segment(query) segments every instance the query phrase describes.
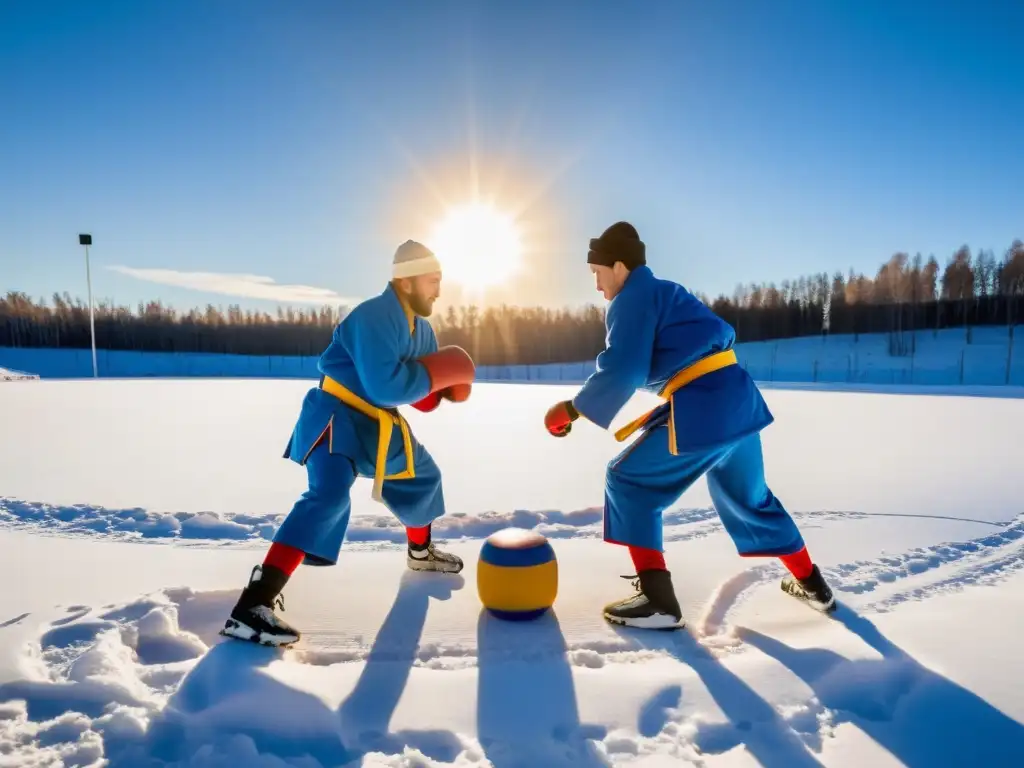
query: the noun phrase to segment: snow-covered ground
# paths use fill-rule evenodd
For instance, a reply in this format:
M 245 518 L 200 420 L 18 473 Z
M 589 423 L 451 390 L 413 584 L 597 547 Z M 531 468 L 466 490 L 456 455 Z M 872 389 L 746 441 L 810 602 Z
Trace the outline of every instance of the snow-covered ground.
M 280 457 L 307 381 L 216 380 L 38 381 L 0 390 L 0 742 L 0 766 L 583 766 L 1024 765 L 1024 693 L 1017 667 L 1024 628 L 1024 510 L 1018 444 L 1024 429 L 1024 399 L 766 390 L 777 422 L 764 433 L 768 482 L 796 517 L 843 605 L 833 618 L 822 617 L 780 592 L 775 561 L 738 559 L 699 482 L 666 515 L 667 556 L 690 627 L 682 633 L 645 633 L 612 628 L 599 619 L 601 604 L 630 592 L 628 554 L 599 540 L 604 463 L 623 446 L 584 422 L 564 441 L 548 437 L 540 424 L 545 407 L 574 390 L 560 386 L 479 385 L 469 403 L 426 414 L 410 411 L 408 420 L 444 470 L 449 514 L 435 529 L 468 563 L 461 577 L 414 575 L 404 568 L 401 530 L 385 509 L 369 500 L 369 480 L 357 481 L 350 541 L 337 568 L 301 568 L 285 591 L 286 617 L 306 632 L 293 650 L 279 651 L 221 639 L 216 632 L 272 532 L 304 485 L 304 470 Z M 506 526 L 532 527 L 550 536 L 560 562 L 560 590 L 553 615 L 526 625 L 506 624 L 482 614 L 475 588 L 476 559 L 483 537 Z M 620 424 L 651 401 L 638 396 L 620 416 Z
M 0 382 L 5 382 L 29 380 L 36 380 L 40 378 L 37 374 L 31 374 L 6 368 L 0 367 Z

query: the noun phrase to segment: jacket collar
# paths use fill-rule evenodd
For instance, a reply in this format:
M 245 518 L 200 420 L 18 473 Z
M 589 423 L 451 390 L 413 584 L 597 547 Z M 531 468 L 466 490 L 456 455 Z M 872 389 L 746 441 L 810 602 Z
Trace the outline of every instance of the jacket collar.
M 390 294 L 398 309 L 407 319 L 410 335 L 414 334 L 416 323 L 416 315 L 412 310 L 402 299 L 392 284 L 388 283 L 383 293 Z

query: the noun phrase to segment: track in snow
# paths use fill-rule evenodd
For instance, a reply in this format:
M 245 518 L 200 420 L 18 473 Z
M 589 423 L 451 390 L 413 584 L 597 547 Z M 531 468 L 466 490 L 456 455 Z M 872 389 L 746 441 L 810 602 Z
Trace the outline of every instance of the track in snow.
M 101 754 L 118 757 L 110 765 L 136 765 L 142 754 L 173 760 L 208 742 L 233 760 L 256 759 L 221 735 L 249 732 L 255 749 L 282 756 L 297 743 L 328 766 L 375 751 L 399 756 L 407 744 L 442 763 L 479 748 L 455 731 L 388 727 L 402 696 L 433 696 L 458 712 L 476 707 L 476 726 L 484 751 L 496 766 L 515 739 L 501 723 L 517 722 L 544 765 L 558 755 L 576 765 L 598 766 L 656 754 L 697 765 L 740 744 L 765 764 L 821 765 L 816 756 L 843 722 L 870 728 L 909 765 L 935 759 L 926 742 L 893 736 L 903 702 L 931 701 L 930 707 L 966 706 L 1006 744 L 1021 742 L 1022 730 L 976 697 L 920 664 L 877 635 L 869 611 L 928 598 L 974 584 L 1012 577 L 1024 562 L 1024 517 L 990 533 L 827 566 L 843 607 L 827 619 L 781 593 L 776 584 L 783 571 L 772 561 L 751 565 L 732 555 L 723 533 L 670 545 L 669 553 L 690 627 L 686 632 L 655 634 L 610 627 L 599 618 L 599 606 L 630 586 L 616 576 L 624 562 L 622 549 L 583 539 L 556 542 L 563 580 L 555 614 L 523 625 L 500 622 L 482 613 L 475 597 L 473 558 L 479 543 L 466 541 L 453 545 L 468 561 L 462 577 L 409 573 L 399 551 L 350 553 L 336 569 L 302 569 L 286 591 L 286 616 L 306 631 L 303 642 L 291 651 L 276 651 L 218 637 L 217 633 L 238 589 L 167 588 L 123 603 L 99 606 L 80 604 L 0 618 L 0 638 L 21 648 L 20 672 L 0 687 L 0 744 L 16 737 L 68 762 L 86 765 Z M 796 703 L 776 709 L 721 659 L 742 663 L 754 649 L 782 661 L 813 686 L 812 696 L 794 693 Z M 882 654 L 877 660 L 848 659 L 835 650 L 793 648 L 772 638 L 782 626 L 823 638 L 838 625 Z M 580 710 L 614 698 L 621 673 L 630 677 L 628 706 L 637 706 L 636 733 L 625 734 L 590 724 Z M 816 533 L 823 550 L 830 537 L 841 539 L 850 552 L 850 530 L 869 521 L 857 517 L 835 520 Z M 242 703 L 271 697 L 295 717 L 269 721 Z M 179 559 L 183 571 L 202 552 L 167 546 L 152 555 Z M 476 702 L 460 701 L 467 675 L 478 675 Z M 549 693 L 541 703 L 520 698 L 539 684 Z M 678 675 L 695 675 L 703 688 L 682 687 Z M 725 720 L 708 720 L 703 713 L 722 706 Z M 247 563 L 248 552 L 215 554 Z M 138 545 L 119 544 L 114 552 L 139 551 Z M 835 666 L 834 684 L 820 671 Z
M 466 559 L 467 569 L 459 576 L 410 573 L 400 551 L 352 553 L 332 569 L 301 568 L 286 589 L 286 617 L 305 631 L 303 641 L 293 651 L 295 658 L 317 666 L 366 659 L 372 652 L 383 656 L 408 654 L 410 637 L 415 636 L 416 663 L 434 668 L 460 668 L 473 665 L 480 650 L 482 615 L 475 588 L 475 545 L 464 541 L 451 547 Z M 1024 520 L 1023 516 L 999 531 L 963 541 L 942 542 L 872 559 L 829 565 L 823 569 L 840 601 L 862 611 L 882 611 L 909 600 L 918 600 L 973 584 L 997 582 L 1024 568 Z M 569 652 L 571 663 L 592 667 L 612 662 L 636 660 L 630 655 L 644 650 L 625 632 L 607 625 L 600 616 L 601 604 L 630 592 L 622 549 L 588 540 L 557 543 L 561 577 L 556 609 L 558 632 L 536 635 L 538 624 L 499 624 L 503 628 L 490 653 L 523 658 Z M 678 591 L 690 633 L 714 648 L 734 648 L 733 623 L 755 626 L 766 617 L 771 623 L 819 621 L 819 615 L 780 591 L 777 583 L 785 572 L 773 559 L 749 564 L 726 555 L 727 543 L 720 535 L 712 548 L 696 556 L 706 544 L 672 545 L 668 557 Z M 206 646 L 220 642 L 217 633 L 239 590 L 197 590 L 184 587 L 167 589 L 128 604 L 95 609 L 80 606 L 59 625 L 102 631 L 163 606 L 183 630 L 194 634 Z M 30 613 L 10 618 L 0 617 L 0 628 L 26 621 Z M 404 629 L 396 635 L 388 632 L 389 621 Z M 689 568 L 680 564 L 700 560 Z

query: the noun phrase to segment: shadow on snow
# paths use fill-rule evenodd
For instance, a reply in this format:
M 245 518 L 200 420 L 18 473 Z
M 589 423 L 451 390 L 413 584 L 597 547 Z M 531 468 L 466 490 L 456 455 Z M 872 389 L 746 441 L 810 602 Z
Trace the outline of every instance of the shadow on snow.
M 390 731 L 389 725 L 413 667 L 431 598 L 445 600 L 464 583 L 461 576 L 442 578 L 409 572 L 403 577 L 393 605 L 383 623 L 354 687 L 335 711 L 321 698 L 275 680 L 267 666 L 284 657 L 286 651 L 233 640 L 221 640 L 190 671 L 159 716 L 154 718 L 142 745 L 134 738 L 121 745 L 107 729 L 105 742 L 112 767 L 157 765 L 188 760 L 198 753 L 228 757 L 233 764 L 253 764 L 256 760 L 271 756 L 297 762 L 311 759 L 321 766 L 358 766 L 367 752 L 401 753 L 407 745 L 434 759 L 451 762 L 463 748 L 458 738 L 449 731 Z M 322 667 L 298 665 L 316 675 Z
M 882 657 L 850 660 L 830 650 L 818 648 L 797 649 L 750 629 L 738 629 L 741 638 L 788 668 L 811 688 L 820 705 L 832 711 L 832 724 L 852 723 L 909 768 L 942 765 L 1016 765 L 1024 753 L 1024 726 L 974 693 L 916 660 L 885 637 L 873 622 L 842 605 L 833 616 Z
M 323 766 L 359 766 L 368 753 L 400 754 L 408 746 L 437 761 L 452 762 L 468 746 L 449 730 L 392 730 L 390 725 L 418 655 L 419 645 L 431 599 L 444 600 L 463 585 L 463 578 L 409 573 L 403 576 L 397 595 L 348 696 L 334 710 L 321 698 L 278 681 L 269 666 L 284 657 L 284 651 L 231 640 L 220 640 L 190 671 L 141 739 L 136 732 L 121 737 L 111 728 L 104 729 L 106 752 L 114 768 L 160 766 L 212 754 L 233 764 L 270 764 L 274 758 L 302 765 L 304 760 Z M 582 724 L 565 640 L 554 611 L 529 623 L 505 622 L 481 610 L 478 626 L 477 732 L 482 751 L 495 768 L 578 766 L 606 766 L 592 740 L 604 738 L 604 728 Z M 651 722 L 654 709 L 640 720 L 656 733 L 662 726 Z M 446 708 L 444 686 L 430 705 Z M 322 667 L 299 664 L 315 676 Z
M 693 669 L 729 722 L 700 725 L 693 742 L 705 754 L 720 754 L 741 745 L 763 766 L 822 766 L 813 752 L 823 748 L 818 716 L 826 714 L 830 727 L 851 723 L 909 768 L 943 765 L 1014 765 L 1024 751 L 1024 726 L 967 689 L 920 663 L 885 637 L 870 620 L 841 605 L 832 617 L 881 655 L 876 659 L 849 659 L 833 651 L 819 648 L 796 649 L 754 630 L 737 627 L 737 636 L 785 666 L 810 687 L 816 700 L 809 711 L 789 721 L 685 631 L 660 636 L 638 630 L 616 629 L 642 647 L 664 650 Z

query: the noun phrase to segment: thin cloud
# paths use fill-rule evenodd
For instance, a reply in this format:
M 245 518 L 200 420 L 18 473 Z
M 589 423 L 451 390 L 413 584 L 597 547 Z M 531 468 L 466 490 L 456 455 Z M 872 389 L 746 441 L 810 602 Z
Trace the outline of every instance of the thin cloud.
M 357 299 L 342 296 L 329 289 L 303 285 L 289 285 L 277 284 L 272 278 L 258 275 L 204 272 L 186 272 L 169 269 L 151 269 L 112 265 L 107 269 L 145 281 L 210 293 L 290 303 L 351 305 L 357 303 Z

